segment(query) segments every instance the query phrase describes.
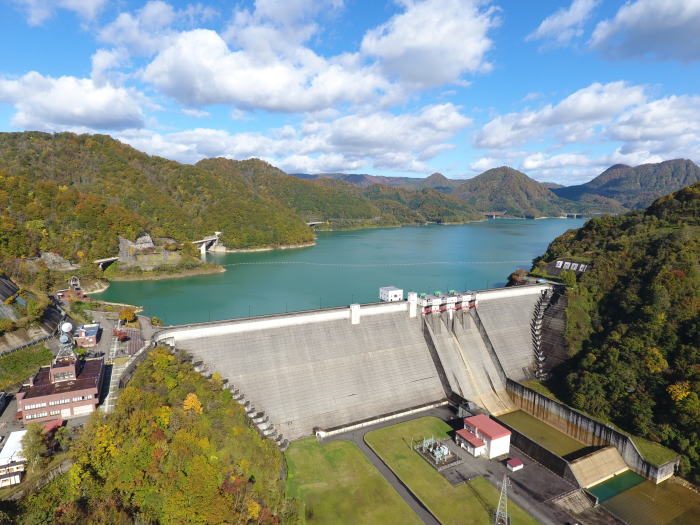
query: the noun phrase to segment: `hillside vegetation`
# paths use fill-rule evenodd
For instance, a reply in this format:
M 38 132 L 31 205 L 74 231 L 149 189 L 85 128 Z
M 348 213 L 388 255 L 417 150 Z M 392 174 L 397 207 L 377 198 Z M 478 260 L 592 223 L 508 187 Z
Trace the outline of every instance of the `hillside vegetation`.
M 205 379 L 184 362 L 164 348 L 155 348 L 138 368 L 130 384 L 121 393 L 114 412 L 107 415 L 95 413 L 68 450 L 74 461 L 67 473 L 58 476 L 40 491 L 24 499 L 19 505 L 17 522 L 24 524 L 52 523 L 56 524 L 157 523 L 166 525 L 227 523 L 290 524 L 298 523 L 298 504 L 285 498 L 285 486 L 280 477 L 283 457 L 272 441 L 263 439 L 249 426 L 243 408 L 232 399 L 229 391 L 222 390 L 220 378 Z
M 508 167 L 501 167 L 489 170 L 465 182 L 454 190 L 454 194 L 476 208 L 481 211 L 506 211 L 508 215 L 519 216 L 560 216 L 564 211 L 565 203 L 544 186 L 523 173 Z
M 104 257 L 116 254 L 118 233 L 133 239 L 140 230 L 146 229 L 155 237 L 172 237 L 179 241 L 195 240 L 216 230 L 223 231 L 223 242 L 230 247 L 273 245 L 311 241 L 313 234 L 295 213 L 279 203 L 255 194 L 240 182 L 191 166 L 147 155 L 104 135 L 25 133 L 0 133 L 0 166 L 14 181 L 5 199 L 15 203 L 11 209 L 2 209 L 3 220 L 19 232 L 19 237 L 29 237 L 33 241 L 23 250 L 53 249 L 65 257 Z M 0 238 L 0 248 L 9 242 Z
M 52 251 L 77 262 L 116 255 L 119 234 L 132 240 L 145 230 L 155 238 L 168 237 L 184 243 L 221 230 L 223 244 L 232 249 L 305 243 L 314 240 L 313 231 L 304 223 L 308 221 L 328 221 L 328 228 L 348 228 L 439 222 L 463 222 L 481 218 L 467 206 L 432 190 L 402 191 L 379 199 L 374 190 L 366 194 L 356 186 L 340 180 L 324 179 L 313 181 L 293 177 L 258 159 L 235 161 L 224 159 L 207 159 L 193 166 L 147 155 L 104 135 L 51 134 L 36 132 L 0 133 L 0 258 L 36 256 L 41 251 Z
M 613 421 L 624 429 L 664 444 L 683 454 L 682 472 L 700 482 L 700 182 L 672 194 L 658 199 L 647 210 L 594 219 L 578 230 L 568 232 L 553 241 L 544 256 L 534 263 L 549 262 L 562 257 L 584 257 L 591 261 L 592 269 L 584 273 L 568 292 L 566 337 L 571 357 L 557 376 L 562 380 L 551 385 L 573 405 L 595 416 Z
M 467 180 L 448 179 L 438 172 L 425 178 L 387 177 L 373 175 L 333 173 L 327 174 L 298 174 L 294 176 L 309 180 L 335 180 L 347 182 L 362 188 L 378 184 L 395 188 L 417 190 L 429 188 L 444 194 L 453 195 L 480 211 L 506 211 L 509 216 L 521 217 L 530 216 L 551 216 L 566 213 L 598 214 L 605 213 L 619 213 L 648 206 L 654 199 L 700 181 L 700 168 L 688 159 L 676 159 L 653 164 L 646 164 L 635 167 L 623 165 L 614 165 L 592 180 L 582 185 L 566 186 L 549 182 L 538 182 L 519 171 L 506 166 L 495 168 Z

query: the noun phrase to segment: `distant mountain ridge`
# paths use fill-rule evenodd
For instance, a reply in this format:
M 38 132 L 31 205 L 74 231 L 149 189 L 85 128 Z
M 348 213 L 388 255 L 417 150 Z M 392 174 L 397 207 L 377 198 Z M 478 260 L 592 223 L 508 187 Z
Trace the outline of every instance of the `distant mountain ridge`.
M 332 173 L 316 174 L 292 174 L 296 177 L 314 180 L 330 179 L 343 181 L 362 187 L 379 184 L 391 187 L 410 189 L 430 188 L 442 193 L 455 196 L 481 211 L 507 211 L 508 215 L 519 217 L 528 216 L 550 216 L 565 213 L 581 213 L 585 214 L 618 213 L 645 207 L 659 197 L 700 181 L 700 169 L 693 161 L 685 159 L 675 159 L 653 164 L 645 164 L 633 167 L 622 164 L 613 165 L 591 181 L 584 184 L 569 186 L 548 182 L 540 182 L 515 169 L 505 166 L 491 169 L 470 179 L 449 179 L 437 172 L 425 178 L 397 177 L 386 177 L 377 175 Z
M 634 167 L 621 164 L 614 165 L 589 182 L 580 185 L 551 189 L 554 193 L 563 198 L 583 202 L 592 197 L 598 196 L 616 200 L 628 209 L 641 209 L 651 204 L 656 198 L 673 192 L 700 181 L 700 169 L 693 161 L 686 159 L 675 159 L 653 164 L 645 164 Z

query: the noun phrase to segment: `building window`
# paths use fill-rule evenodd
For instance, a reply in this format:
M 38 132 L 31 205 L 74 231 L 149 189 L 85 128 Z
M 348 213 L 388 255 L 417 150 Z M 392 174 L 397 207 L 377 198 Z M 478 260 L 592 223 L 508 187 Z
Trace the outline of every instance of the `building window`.
M 27 414 L 23 417 L 28 420 L 40 418 L 48 416 L 48 413 L 46 412 L 40 412 L 42 413 L 31 414 Z
M 61 411 L 59 410 L 51 410 L 50 413 L 50 415 L 57 415 L 61 413 Z
M 44 402 L 42 403 L 37 403 L 29 405 L 25 405 L 24 408 L 24 410 L 29 410 L 33 409 L 46 407 L 46 403 Z

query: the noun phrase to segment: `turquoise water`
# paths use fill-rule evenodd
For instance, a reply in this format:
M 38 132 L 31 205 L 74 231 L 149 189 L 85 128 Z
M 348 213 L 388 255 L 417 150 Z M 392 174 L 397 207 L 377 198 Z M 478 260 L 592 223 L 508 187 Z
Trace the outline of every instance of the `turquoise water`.
M 600 503 L 602 503 L 645 481 L 645 479 L 634 472 L 630 470 L 627 471 L 614 477 L 589 489 L 588 490 L 598 498 Z
M 169 325 L 346 305 L 355 302 L 375 302 L 380 286 L 393 285 L 408 291 L 422 292 L 489 288 L 503 285 L 509 274 L 516 268 L 529 268 L 532 259 L 544 252 L 550 241 L 568 229 L 581 226 L 584 221 L 572 219 L 543 219 L 539 220 L 494 220 L 458 226 L 427 226 L 336 232 L 319 232 L 316 246 L 300 249 L 234 254 L 209 254 L 208 260 L 227 267 L 225 273 L 156 281 L 116 282 L 104 293 L 94 295 L 98 299 L 144 306 L 146 314 L 159 316 Z

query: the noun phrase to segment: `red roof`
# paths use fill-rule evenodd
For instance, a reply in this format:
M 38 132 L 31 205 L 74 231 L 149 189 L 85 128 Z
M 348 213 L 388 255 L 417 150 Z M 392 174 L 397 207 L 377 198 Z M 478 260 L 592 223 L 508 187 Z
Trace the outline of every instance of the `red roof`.
M 48 434 L 55 430 L 63 425 L 64 421 L 61 419 L 55 419 L 57 420 L 52 420 L 45 423 L 43 427 L 43 434 Z
M 523 462 L 519 459 L 517 458 L 513 458 L 507 461 L 507 465 L 514 467 L 523 466 Z
M 465 429 L 456 430 L 456 434 L 461 437 L 466 441 L 473 447 L 480 447 L 485 445 L 484 441 L 479 438 L 467 430 Z
M 475 429 L 484 436 L 489 439 L 492 440 L 511 435 L 510 431 L 487 416 L 483 414 L 472 416 L 464 419 L 465 428 L 469 427 Z

